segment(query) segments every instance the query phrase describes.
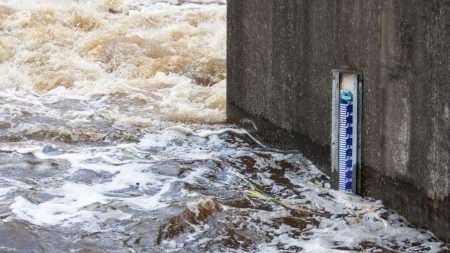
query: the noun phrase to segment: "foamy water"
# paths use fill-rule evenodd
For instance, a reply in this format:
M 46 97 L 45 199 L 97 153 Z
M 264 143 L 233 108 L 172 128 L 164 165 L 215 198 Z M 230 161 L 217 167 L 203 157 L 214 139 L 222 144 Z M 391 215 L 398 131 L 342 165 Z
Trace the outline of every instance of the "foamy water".
M 28 105 L 21 102 L 22 111 L 52 113 L 76 124 L 92 121 L 92 117 L 104 117 L 111 125 L 144 127 L 156 124 L 155 120 L 210 123 L 224 122 L 225 116 L 224 112 L 225 96 L 225 7 L 218 1 L 205 1 L 212 4 L 204 5 L 181 1 L 29 1 L 0 1 L 0 75 L 3 98 L 14 97 L 28 101 Z M 64 115 L 52 108 L 52 104 L 73 99 L 78 103 L 85 103 L 94 110 L 76 110 L 67 105 Z M 5 106 L 1 115 L 11 115 Z M 182 5 L 172 5 L 178 2 Z
M 271 149 L 261 144 L 244 130 L 225 124 L 225 17 L 226 13 L 225 0 L 129 0 L 125 1 L 41 0 L 0 0 L 0 252 L 306 252 L 448 252 L 447 248 L 429 232 L 415 228 L 399 215 L 383 207 L 381 202 L 329 190 L 329 179 L 299 153 Z

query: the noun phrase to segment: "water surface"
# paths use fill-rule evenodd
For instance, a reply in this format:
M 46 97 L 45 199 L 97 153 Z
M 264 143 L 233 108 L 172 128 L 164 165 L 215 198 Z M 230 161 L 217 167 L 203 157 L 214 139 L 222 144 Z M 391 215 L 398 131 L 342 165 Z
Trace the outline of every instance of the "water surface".
M 69 0 L 0 0 L 0 252 L 287 252 L 448 252 L 444 245 L 426 231 L 416 229 L 400 216 L 384 207 L 381 202 L 329 190 L 329 179 L 298 152 L 275 150 L 261 144 L 244 130 L 225 124 L 225 21 L 226 9 L 224 0 L 160 0 L 95 1 Z

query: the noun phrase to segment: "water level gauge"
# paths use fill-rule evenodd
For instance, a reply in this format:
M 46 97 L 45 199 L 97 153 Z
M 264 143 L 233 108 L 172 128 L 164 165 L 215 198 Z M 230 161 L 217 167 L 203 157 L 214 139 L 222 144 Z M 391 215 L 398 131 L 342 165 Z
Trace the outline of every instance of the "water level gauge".
M 354 71 L 338 70 L 333 70 L 333 87 L 332 110 L 332 179 L 332 184 L 333 188 L 343 191 L 357 193 L 360 191 L 360 144 L 361 140 L 360 136 L 361 118 L 362 78 L 362 74 Z

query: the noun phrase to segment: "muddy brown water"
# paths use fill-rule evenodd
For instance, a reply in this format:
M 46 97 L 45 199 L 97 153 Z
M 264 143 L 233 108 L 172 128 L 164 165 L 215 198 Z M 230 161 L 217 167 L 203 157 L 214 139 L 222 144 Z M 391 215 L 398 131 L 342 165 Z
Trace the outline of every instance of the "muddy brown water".
M 173 1 L 169 0 L 98 0 L 86 1 L 26 0 L 22 1 L 0 0 L 0 252 L 253 252 L 449 252 L 446 246 L 427 231 L 416 228 L 396 213 L 383 207 L 381 202 L 329 190 L 329 179 L 298 152 L 275 150 L 261 144 L 243 129 L 225 123 L 225 28 L 226 2 L 222 0 Z
M 416 229 L 395 213 L 384 208 L 381 203 L 329 190 L 329 180 L 299 153 L 278 152 L 258 145 L 242 130 L 225 126 L 193 129 L 178 126 L 145 135 L 139 142 L 116 141 L 92 144 L 65 143 L 36 140 L 14 144 L 16 151 L 0 151 L 0 252 L 446 252 L 445 247 L 428 232 Z

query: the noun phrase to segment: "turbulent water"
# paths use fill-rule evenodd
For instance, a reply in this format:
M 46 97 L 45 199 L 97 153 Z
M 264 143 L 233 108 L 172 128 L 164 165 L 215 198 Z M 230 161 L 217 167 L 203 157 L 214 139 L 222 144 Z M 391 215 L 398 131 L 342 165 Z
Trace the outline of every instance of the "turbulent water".
M 242 129 L 225 124 L 225 0 L 109 0 L 0 0 L 0 252 L 308 252 L 449 252 L 445 245 L 435 239 L 431 233 L 415 228 L 397 214 L 384 208 L 380 202 L 329 190 L 328 179 L 299 153 L 274 150 L 264 146 Z

